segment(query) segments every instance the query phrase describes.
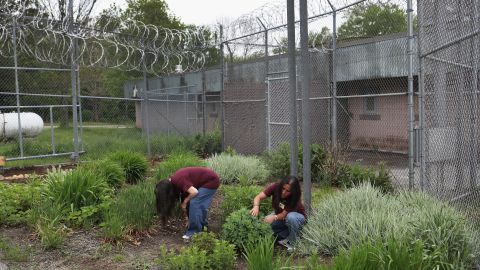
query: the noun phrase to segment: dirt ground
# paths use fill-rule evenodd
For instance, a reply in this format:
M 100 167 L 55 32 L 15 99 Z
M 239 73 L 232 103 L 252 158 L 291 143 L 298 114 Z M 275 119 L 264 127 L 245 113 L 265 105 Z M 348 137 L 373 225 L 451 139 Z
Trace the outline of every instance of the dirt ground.
M 164 245 L 170 249 L 179 249 L 190 244 L 184 242 L 181 238 L 184 232 L 183 221 L 178 219 L 172 219 L 164 228 L 158 220 L 152 227 L 148 235 L 138 236 L 115 246 L 104 242 L 97 227 L 90 230 L 80 230 L 72 231 L 66 239 L 64 244 L 60 249 L 49 251 L 43 249 L 40 241 L 33 231 L 24 226 L 18 227 L 0 227 L 0 238 L 20 247 L 29 254 L 28 259 L 22 262 L 0 260 L 0 270 L 2 261 L 10 269 L 56 269 L 61 270 L 70 269 L 161 269 L 153 263 L 159 254 L 159 246 Z M 221 229 L 220 210 L 219 205 L 222 199 L 221 195 L 217 193 L 212 204 L 209 214 L 209 229 L 217 234 Z M 246 269 L 244 259 L 238 256 L 236 269 Z

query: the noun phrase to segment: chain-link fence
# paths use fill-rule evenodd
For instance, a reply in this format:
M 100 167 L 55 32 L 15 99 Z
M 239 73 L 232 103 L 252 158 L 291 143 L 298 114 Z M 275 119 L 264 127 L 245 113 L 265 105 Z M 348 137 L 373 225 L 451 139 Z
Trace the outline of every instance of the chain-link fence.
M 478 102 L 479 95 L 480 33 L 479 29 L 480 17 L 480 1 L 442 1 L 436 5 L 430 5 L 423 2 L 419 3 L 420 30 L 421 92 L 421 106 L 424 112 L 422 137 L 424 141 L 422 175 L 423 184 L 428 192 L 463 207 L 479 222 L 479 211 L 480 203 L 478 196 L 480 182 L 478 178 L 479 153 L 478 138 L 479 126 L 477 121 L 479 115 Z

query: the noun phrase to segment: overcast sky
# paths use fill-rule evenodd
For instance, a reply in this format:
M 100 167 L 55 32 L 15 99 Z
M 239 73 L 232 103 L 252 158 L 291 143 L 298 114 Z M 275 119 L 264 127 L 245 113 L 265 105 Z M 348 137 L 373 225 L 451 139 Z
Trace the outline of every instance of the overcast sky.
M 183 22 L 187 24 L 203 25 L 214 24 L 221 21 L 225 18 L 232 20 L 242 15 L 252 11 L 268 2 L 268 0 L 189 0 L 166 0 L 170 11 Z M 100 11 L 109 7 L 111 3 L 115 2 L 119 7 L 126 8 L 126 0 L 98 0 L 96 10 Z

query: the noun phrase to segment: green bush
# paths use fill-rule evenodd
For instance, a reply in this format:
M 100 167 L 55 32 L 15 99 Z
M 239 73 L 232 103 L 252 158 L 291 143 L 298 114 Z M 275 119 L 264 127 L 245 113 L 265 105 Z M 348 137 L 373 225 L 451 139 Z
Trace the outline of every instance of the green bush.
M 207 133 L 206 135 L 197 134 L 194 138 L 193 143 L 193 149 L 196 154 L 201 157 L 205 158 L 214 154 L 221 152 L 221 132 L 218 128 L 215 131 Z
M 224 220 L 233 212 L 241 208 L 251 209 L 253 206 L 253 200 L 264 188 L 257 186 L 242 186 L 220 185 L 220 191 L 223 196 L 223 200 L 221 206 L 222 216 Z M 266 215 L 272 211 L 273 211 L 271 204 L 271 197 L 269 197 L 262 201 L 260 205 L 260 214 Z
M 148 166 L 148 162 L 146 158 L 142 154 L 129 151 L 119 151 L 109 155 L 108 159 L 118 163 L 124 171 L 127 183 L 131 184 L 135 184 L 139 182 L 145 178 L 147 172 Z
M 178 254 L 173 250 L 168 250 L 165 246 L 161 246 L 159 258 L 155 260 L 157 265 L 161 265 L 162 269 L 169 270 L 205 270 L 210 269 L 208 263 L 207 252 L 198 248 L 194 246 L 181 248 Z
M 380 188 L 384 192 L 392 192 L 393 188 L 389 171 L 385 167 L 382 162 L 379 166 L 378 171 L 374 168 L 363 167 L 358 165 L 343 165 L 342 171 L 343 173 L 339 180 L 340 187 L 345 188 L 350 188 L 358 185 L 364 183 L 369 183 L 373 186 Z
M 104 179 L 95 175 L 91 172 L 82 170 L 74 170 L 67 172 L 60 171 L 58 172 L 52 172 L 48 174 L 45 180 L 45 187 L 42 193 L 42 197 L 46 200 L 60 206 L 64 209 L 68 209 L 73 211 L 78 210 L 83 206 L 97 205 L 110 196 L 111 191 Z
M 10 184 L 0 183 L 0 225 L 11 225 L 11 226 L 28 223 L 28 216 L 32 207 L 34 206 L 34 202 L 37 201 L 40 196 L 41 188 L 41 182 L 37 180 L 32 180 L 25 184 Z
M 247 269 L 252 270 L 266 270 L 279 269 L 279 266 L 273 265 L 274 259 L 274 251 L 275 239 L 270 235 L 266 235 L 263 237 L 258 239 L 257 241 L 248 243 L 245 247 L 244 257 L 245 257 L 247 264 Z
M 207 166 L 212 169 L 220 176 L 222 183 L 226 184 L 237 183 L 241 180 L 249 184 L 254 184 L 265 183 L 269 174 L 267 168 L 259 158 L 253 156 L 231 155 L 223 153 L 222 154 L 213 156 L 205 161 Z
M 233 269 L 235 264 L 236 257 L 235 246 L 223 240 L 218 240 L 213 232 L 203 232 L 194 235 L 192 239 L 192 245 L 200 250 L 206 251 L 207 259 L 208 269 L 218 270 L 229 269 Z
M 256 217 L 251 216 L 250 210 L 243 208 L 230 214 L 227 218 L 225 222 L 222 227 L 222 237 L 231 243 L 235 245 L 238 250 L 243 250 L 243 248 L 257 241 L 264 236 L 272 234 L 271 229 L 269 223 L 263 222 L 262 218 Z
M 193 153 L 189 152 L 176 152 L 169 155 L 167 159 L 159 165 L 156 171 L 155 175 L 155 179 L 159 180 L 163 180 L 168 178 L 177 170 L 186 167 L 203 167 L 204 163 Z
M 112 234 L 112 231 L 117 232 L 122 228 L 127 228 L 137 230 L 146 230 L 153 222 L 156 211 L 154 189 L 151 183 L 147 182 L 144 182 L 137 185 L 121 190 L 116 199 L 111 205 L 105 214 L 106 219 L 103 225 L 105 234 Z
M 122 187 L 122 186 L 125 181 L 125 173 L 122 168 L 118 163 L 108 159 L 104 159 L 102 160 L 98 160 L 80 165 L 80 169 L 93 172 L 94 174 L 99 176 L 105 179 L 108 185 L 116 190 Z
M 472 257 L 476 254 L 475 243 L 477 236 L 467 225 L 465 217 L 459 212 L 444 203 L 438 201 L 423 193 L 414 193 L 406 192 L 399 195 L 387 195 L 367 184 L 347 191 L 335 194 L 326 199 L 320 205 L 315 205 L 307 223 L 302 232 L 302 239 L 299 244 L 299 250 L 304 253 L 310 254 L 312 250 L 324 254 L 336 255 L 343 250 L 348 250 L 351 246 L 360 245 L 364 243 L 375 243 L 380 242 L 387 246 L 391 236 L 401 243 L 411 243 L 422 242 L 423 257 L 425 261 L 432 261 L 436 265 L 454 265 L 456 269 L 470 266 Z M 408 248 L 414 249 L 415 245 Z
M 268 151 L 263 154 L 263 159 L 270 173 L 270 177 L 280 179 L 290 174 L 290 145 L 286 143 L 282 143 L 273 151 Z M 312 181 L 323 183 L 328 180 L 328 176 L 324 176 L 322 168 L 326 158 L 326 153 L 323 147 L 318 144 L 310 144 L 311 156 L 311 163 Z M 303 178 L 303 145 L 298 145 L 298 169 L 299 177 Z

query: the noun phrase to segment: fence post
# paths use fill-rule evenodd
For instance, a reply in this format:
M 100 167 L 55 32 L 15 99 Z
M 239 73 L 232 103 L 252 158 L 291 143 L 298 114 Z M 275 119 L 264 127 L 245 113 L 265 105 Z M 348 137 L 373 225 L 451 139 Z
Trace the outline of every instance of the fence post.
M 296 94 L 296 87 L 297 83 L 296 78 L 296 57 L 295 34 L 295 15 L 294 0 L 287 0 L 287 18 L 288 40 L 288 56 L 289 78 L 289 88 L 290 94 L 289 98 L 290 104 L 290 149 L 290 173 L 293 177 L 298 175 L 297 165 L 298 161 L 297 131 L 297 117 Z
M 478 156 L 477 151 L 478 147 L 477 136 L 477 124 L 478 104 L 478 100 L 477 96 L 479 75 L 478 74 L 479 66 L 478 51 L 479 45 L 478 40 L 479 38 L 477 33 L 477 37 L 473 36 L 471 41 L 472 51 L 473 66 L 472 77 L 472 82 L 470 104 L 470 130 L 469 134 L 470 144 L 470 162 L 469 166 L 470 170 L 470 187 L 473 191 L 476 187 L 477 177 L 477 166 Z M 472 29 L 472 32 L 474 32 L 479 28 L 478 22 L 480 14 L 479 13 L 478 1 L 474 1 L 473 5 L 474 5 Z
M 413 48 L 413 17 L 412 0 L 407 0 L 407 13 L 408 35 L 408 46 L 407 50 L 408 58 L 408 166 L 409 172 L 408 176 L 409 180 L 409 190 L 414 188 L 414 136 L 414 119 L 413 80 L 413 59 L 414 55 Z
M 202 73 L 202 114 L 202 133 L 204 137 L 206 134 L 206 77 L 205 70 L 203 70 Z
M 302 97 L 302 130 L 303 152 L 303 173 L 304 199 L 305 205 L 308 215 L 311 211 L 311 157 L 310 146 L 311 138 L 310 115 L 310 109 L 309 105 L 310 99 L 310 86 L 311 80 L 310 57 L 308 47 L 308 11 L 307 0 L 300 0 L 300 33 L 301 53 Z
M 152 157 L 151 153 L 150 136 L 148 110 L 148 101 L 149 103 L 148 94 L 148 81 L 146 67 L 146 54 L 144 54 L 143 59 L 143 74 L 144 88 L 145 118 L 145 127 L 141 127 L 146 129 L 147 145 L 147 154 L 150 159 Z M 141 41 L 145 42 L 144 40 Z M 145 46 L 145 44 L 142 45 Z
M 17 109 L 17 115 L 19 131 L 19 138 L 20 156 L 24 158 L 23 138 L 23 134 L 21 122 L 21 112 L 20 105 L 21 107 L 20 98 L 20 90 L 18 74 L 18 68 L 17 47 L 16 33 L 17 29 L 17 17 L 15 16 L 14 15 L 12 19 L 13 21 L 12 41 L 13 45 L 14 61 L 15 81 L 16 101 Z
M 77 84 L 76 79 L 77 81 L 77 76 L 76 72 L 78 68 L 76 56 L 76 40 L 77 39 L 73 38 L 73 43 L 71 47 L 71 74 L 72 96 L 72 113 L 73 131 L 74 151 L 71 158 L 74 162 L 79 162 L 79 155 L 78 132 L 78 118 L 77 111 L 78 113 L 77 102 L 78 104 L 77 97 Z M 68 28 L 69 26 L 69 31 L 72 35 L 74 30 L 73 17 L 73 0 L 69 0 L 68 7 L 69 16 L 68 17 L 69 21 Z
M 420 156 L 419 154 L 420 162 L 420 186 L 422 191 L 426 191 L 428 184 L 426 177 L 425 142 L 425 106 L 424 79 L 423 60 L 421 56 L 422 54 L 422 44 L 421 27 L 419 27 L 417 35 L 417 48 L 418 70 L 418 76 L 419 106 L 419 112 L 420 140 Z M 417 18 L 418 22 L 422 22 L 422 17 L 423 15 L 420 9 L 420 4 L 421 3 L 417 2 Z
M 337 44 L 336 19 L 336 10 L 334 6 L 328 1 L 333 11 L 333 16 L 332 49 L 331 59 L 332 65 L 332 69 L 331 78 L 332 82 L 331 89 L 332 93 L 331 106 L 332 110 L 331 121 L 331 146 L 333 151 L 335 152 L 337 148 L 337 88 L 336 65 L 336 49 Z
M 223 26 L 219 24 L 220 32 L 220 45 L 221 67 L 221 78 L 220 76 L 221 82 L 221 134 L 221 145 L 222 151 L 225 150 L 225 123 L 224 94 L 225 89 L 224 85 L 225 67 L 224 49 L 223 34 Z
M 267 129 L 265 131 L 266 135 L 266 147 L 269 151 L 271 146 L 269 142 L 270 133 L 269 132 L 269 109 L 268 105 L 269 99 L 268 101 L 269 95 L 269 85 L 268 81 L 269 73 L 269 62 L 268 55 L 269 57 L 268 34 L 268 29 L 265 25 L 261 20 L 261 19 L 257 17 L 258 22 L 265 31 L 264 32 L 264 46 L 265 68 L 265 87 L 266 85 L 265 94 L 265 100 L 266 124 L 265 128 Z

